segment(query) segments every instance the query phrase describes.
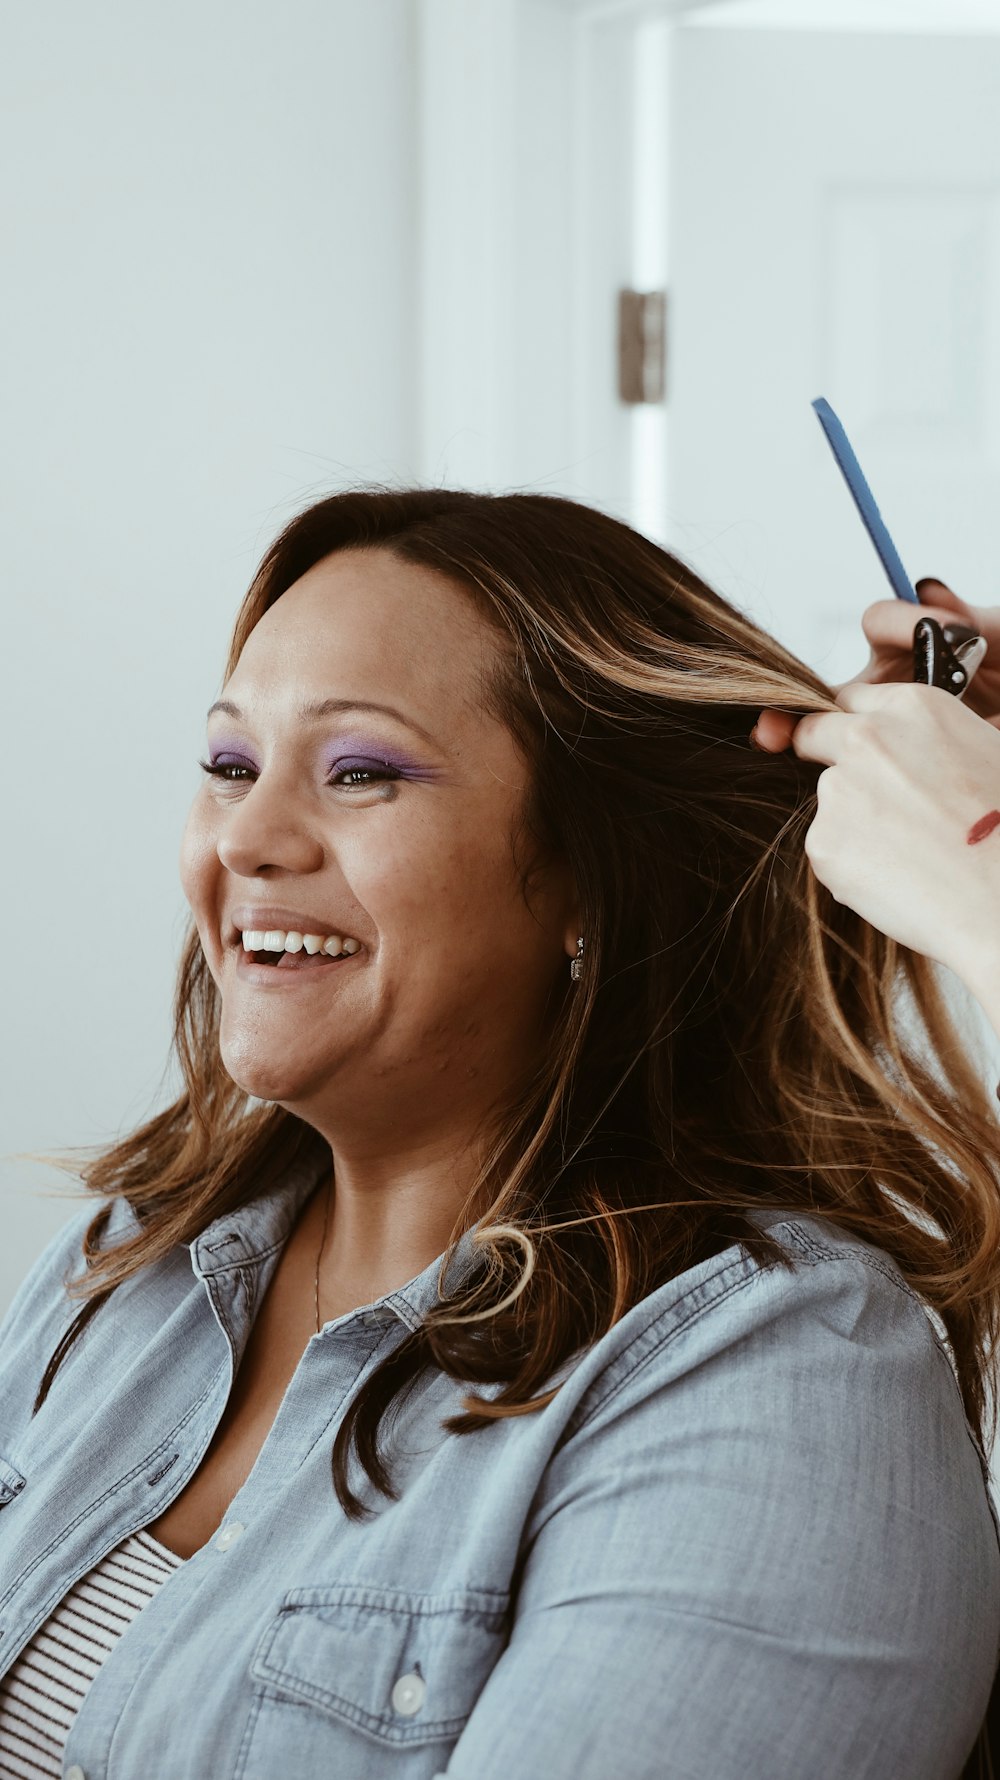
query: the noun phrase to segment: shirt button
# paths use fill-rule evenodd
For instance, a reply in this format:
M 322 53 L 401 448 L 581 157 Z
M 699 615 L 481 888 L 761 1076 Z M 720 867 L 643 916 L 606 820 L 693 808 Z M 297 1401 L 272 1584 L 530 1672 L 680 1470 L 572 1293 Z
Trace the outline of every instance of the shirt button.
M 64 1780 L 86 1780 L 85 1771 L 78 1765 L 73 1763 L 66 1771 Z
M 232 1521 L 225 1526 L 215 1540 L 216 1548 L 223 1551 L 227 1550 L 238 1538 L 245 1529 L 243 1524 L 237 1521 Z
M 408 1673 L 397 1680 L 392 1690 L 391 1701 L 394 1710 L 405 1715 L 411 1715 L 418 1711 L 423 1702 L 426 1691 L 426 1685 L 422 1677 L 415 1673 Z

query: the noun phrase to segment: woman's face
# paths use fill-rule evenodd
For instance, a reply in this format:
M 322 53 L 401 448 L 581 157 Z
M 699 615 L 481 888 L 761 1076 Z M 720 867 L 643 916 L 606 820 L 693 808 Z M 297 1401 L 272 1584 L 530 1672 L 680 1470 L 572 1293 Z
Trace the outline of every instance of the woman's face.
M 540 872 L 525 902 L 514 841 L 530 772 L 510 732 L 483 708 L 481 688 L 501 645 L 460 584 L 375 548 L 338 552 L 315 565 L 280 597 L 253 630 L 222 696 L 239 711 L 216 710 L 208 716 L 206 760 L 230 768 L 227 776 L 204 776 L 184 831 L 179 869 L 210 969 L 221 992 L 221 1053 L 228 1072 L 247 1093 L 292 1109 L 335 1141 L 341 1128 L 378 1119 L 401 1130 L 485 1111 L 537 1056 L 550 991 L 560 993 L 579 930 L 573 889 L 564 866 Z M 360 949 L 332 965 L 245 968 L 237 930 L 249 927 L 336 935 L 360 942 Z M 305 709 L 333 701 L 322 715 Z

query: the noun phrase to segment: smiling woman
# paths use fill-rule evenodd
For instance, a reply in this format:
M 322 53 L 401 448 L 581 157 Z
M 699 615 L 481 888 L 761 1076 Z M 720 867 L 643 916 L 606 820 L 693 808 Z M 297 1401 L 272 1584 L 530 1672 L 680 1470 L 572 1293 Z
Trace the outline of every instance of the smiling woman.
M 993 1107 L 925 958 L 887 939 L 823 890 L 801 845 L 816 808 L 816 764 L 747 747 L 760 708 L 834 709 L 834 692 L 673 557 L 611 518 L 557 497 L 432 491 L 333 495 L 294 518 L 267 552 L 239 614 L 179 859 L 193 920 L 179 968 L 174 1031 L 186 1089 L 176 1102 L 82 1170 L 101 1207 L 70 1222 L 25 1281 L 0 1331 L 0 1773 L 295 1775 L 465 1780 L 569 1776 L 946 1780 L 960 1773 L 986 1709 L 1000 1641 L 1000 1549 L 983 1444 L 1000 1307 L 1000 1146 Z

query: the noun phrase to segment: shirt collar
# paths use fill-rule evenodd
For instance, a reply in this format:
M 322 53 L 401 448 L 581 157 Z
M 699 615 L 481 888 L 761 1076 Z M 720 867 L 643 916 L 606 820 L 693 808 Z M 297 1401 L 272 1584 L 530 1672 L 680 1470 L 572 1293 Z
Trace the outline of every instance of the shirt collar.
M 307 1145 L 275 1186 L 210 1222 L 189 1244 L 194 1272 L 201 1277 L 229 1272 L 254 1262 L 265 1263 L 270 1274 L 306 1200 L 331 1168 L 331 1154 L 325 1139 Z M 384 1295 L 365 1308 L 384 1307 L 384 1313 L 395 1314 L 412 1330 L 420 1324 L 426 1312 L 440 1301 L 438 1282 L 444 1250 L 425 1269 L 406 1284 Z M 448 1266 L 445 1289 L 454 1293 L 483 1257 L 473 1240 L 481 1220 L 461 1235 Z

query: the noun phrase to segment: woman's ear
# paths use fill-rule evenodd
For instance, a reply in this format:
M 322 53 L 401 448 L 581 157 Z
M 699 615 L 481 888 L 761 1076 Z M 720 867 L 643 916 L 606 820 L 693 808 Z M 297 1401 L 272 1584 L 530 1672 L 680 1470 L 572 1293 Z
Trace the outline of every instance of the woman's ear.
M 579 938 L 583 936 L 582 915 L 578 906 L 575 906 L 564 932 L 564 950 L 571 960 L 577 956 Z
M 551 898 L 547 915 L 555 926 L 555 917 L 561 913 L 564 921 L 563 934 L 563 949 L 570 959 L 577 957 L 579 937 L 584 933 L 582 907 L 575 879 L 569 859 L 562 853 L 550 859 L 548 866 L 548 889 Z

